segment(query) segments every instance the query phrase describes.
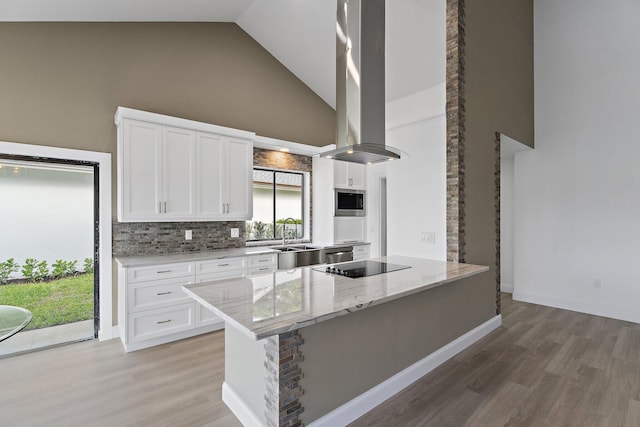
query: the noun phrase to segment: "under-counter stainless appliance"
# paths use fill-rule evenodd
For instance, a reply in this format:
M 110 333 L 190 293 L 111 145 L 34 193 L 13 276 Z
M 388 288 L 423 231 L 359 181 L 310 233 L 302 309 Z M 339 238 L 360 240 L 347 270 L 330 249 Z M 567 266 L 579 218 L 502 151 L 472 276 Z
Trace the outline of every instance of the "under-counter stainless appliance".
M 354 260 L 353 259 L 353 246 L 336 246 L 334 247 L 328 247 L 324 249 L 325 253 L 325 257 L 324 262 L 328 264 L 340 263 Z
M 314 270 L 347 277 L 352 278 L 358 278 L 365 277 L 411 268 L 410 266 L 400 265 L 376 261 L 367 260 L 363 261 L 358 261 L 326 266 L 327 267 L 314 268 Z
M 361 217 L 366 216 L 366 192 L 362 190 L 343 189 L 337 188 L 335 190 L 335 199 L 334 203 L 335 211 L 334 216 L 342 216 Z

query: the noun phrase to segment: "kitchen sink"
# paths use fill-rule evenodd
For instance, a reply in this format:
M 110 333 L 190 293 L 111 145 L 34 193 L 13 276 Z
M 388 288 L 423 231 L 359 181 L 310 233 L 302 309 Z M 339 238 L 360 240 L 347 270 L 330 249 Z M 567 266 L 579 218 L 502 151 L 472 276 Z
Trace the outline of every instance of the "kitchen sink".
M 303 245 L 292 245 L 288 247 L 295 249 L 296 250 L 312 250 L 321 249 L 323 248 L 313 246 Z
M 291 252 L 301 250 L 294 247 L 286 246 L 280 246 L 276 247 L 272 247 L 272 249 L 283 252 Z
M 278 269 L 290 269 L 303 266 L 319 264 L 324 263 L 324 252 L 322 248 L 305 245 L 291 245 L 287 246 L 282 246 L 272 247 L 272 249 L 279 251 L 278 256 Z

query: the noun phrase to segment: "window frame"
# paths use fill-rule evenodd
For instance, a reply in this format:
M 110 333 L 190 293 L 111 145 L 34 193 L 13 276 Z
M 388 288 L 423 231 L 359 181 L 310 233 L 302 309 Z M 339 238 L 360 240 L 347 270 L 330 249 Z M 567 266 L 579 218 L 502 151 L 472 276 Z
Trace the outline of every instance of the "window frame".
M 254 165 L 251 171 L 258 170 L 270 172 L 274 173 L 273 192 L 274 196 L 273 201 L 274 235 L 277 222 L 276 211 L 276 184 L 275 173 L 288 173 L 301 175 L 302 179 L 302 197 L 301 204 L 302 236 L 295 239 L 287 239 L 287 242 L 310 242 L 311 218 L 311 213 L 310 204 L 311 198 L 311 174 L 305 171 L 275 168 L 264 166 Z M 274 238 L 255 240 L 257 239 L 248 239 L 247 235 L 246 246 L 272 244 L 282 243 L 282 238 Z

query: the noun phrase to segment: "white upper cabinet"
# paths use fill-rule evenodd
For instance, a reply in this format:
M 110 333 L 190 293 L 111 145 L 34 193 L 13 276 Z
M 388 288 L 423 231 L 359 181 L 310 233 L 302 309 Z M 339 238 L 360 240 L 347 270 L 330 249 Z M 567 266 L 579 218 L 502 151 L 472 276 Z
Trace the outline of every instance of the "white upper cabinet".
M 115 119 L 118 130 L 118 221 L 125 222 L 214 221 L 243 220 L 252 218 L 252 193 L 253 133 L 151 113 L 119 107 Z
M 227 214 L 235 219 L 252 219 L 253 196 L 252 192 L 253 168 L 253 153 L 252 144 L 244 140 L 233 138 L 228 138 L 226 148 L 227 168 L 226 175 L 228 184 L 226 188 Z
M 195 160 L 195 132 L 184 129 L 163 126 L 163 145 L 162 154 L 163 162 L 162 186 L 163 190 L 162 205 L 162 213 L 165 217 L 179 219 L 193 215 L 194 211 L 195 182 L 193 173 Z
M 119 201 L 118 217 L 124 217 L 134 220 L 143 219 L 160 214 L 162 200 L 161 177 L 162 163 L 162 126 L 143 122 L 124 120 L 122 127 L 123 139 L 136 142 L 117 147 L 119 154 L 118 171 L 123 183 L 128 183 L 119 188 Z
M 340 161 L 334 161 L 334 185 L 338 188 L 345 188 L 364 189 L 366 185 L 366 169 L 365 165 L 355 163 Z
M 251 141 L 198 132 L 196 139 L 196 185 L 198 200 L 195 215 L 199 218 L 213 218 L 223 220 L 241 220 L 252 219 L 252 181 L 253 151 Z
M 218 135 L 198 132 L 196 138 L 196 184 L 197 198 L 196 215 L 200 217 L 221 216 L 226 212 L 224 204 L 223 191 L 223 187 L 225 183 L 224 176 L 224 171 L 226 167 L 225 156 L 225 141 L 223 137 Z

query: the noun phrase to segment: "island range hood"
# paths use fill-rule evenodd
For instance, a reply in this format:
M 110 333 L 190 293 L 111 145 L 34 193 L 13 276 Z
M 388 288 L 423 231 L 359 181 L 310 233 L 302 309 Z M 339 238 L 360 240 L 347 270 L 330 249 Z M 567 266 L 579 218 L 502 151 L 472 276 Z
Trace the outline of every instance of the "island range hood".
M 385 0 L 337 0 L 336 52 L 336 98 L 337 130 L 336 149 L 322 153 L 321 157 L 363 164 L 377 163 L 401 158 L 399 150 L 385 146 Z

